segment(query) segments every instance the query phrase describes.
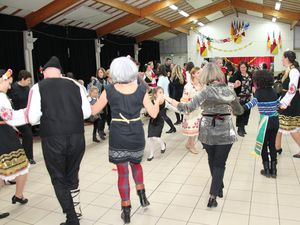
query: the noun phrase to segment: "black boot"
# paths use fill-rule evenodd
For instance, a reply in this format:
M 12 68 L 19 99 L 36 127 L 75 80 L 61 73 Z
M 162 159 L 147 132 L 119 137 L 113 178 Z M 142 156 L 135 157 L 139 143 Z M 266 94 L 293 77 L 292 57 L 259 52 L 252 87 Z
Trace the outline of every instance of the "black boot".
M 244 132 L 243 132 L 241 127 L 238 127 L 238 128 L 237 132 L 239 136 L 244 137 L 245 136 Z
M 217 207 L 218 203 L 217 204 L 216 198 L 212 198 L 210 197 L 208 202 L 207 207 L 212 208 L 213 207 Z
M 263 166 L 264 168 L 265 169 L 261 170 L 261 174 L 264 176 L 268 177 L 269 179 L 270 175 L 270 170 L 269 163 L 270 162 L 267 161 L 263 162 Z
M 277 176 L 277 167 L 276 169 L 277 165 L 276 167 L 277 163 L 276 161 L 271 161 L 271 176 L 272 178 L 276 178 Z
M 1 219 L 5 218 L 9 216 L 9 213 L 0 213 L 0 219 Z
M 245 127 L 242 127 L 242 133 L 243 131 L 244 135 L 248 133 L 245 131 Z
M 102 140 L 106 140 L 104 133 L 104 131 L 100 131 L 99 134 L 99 135 Z
M 130 222 L 131 206 L 131 205 L 127 206 L 122 206 L 122 210 L 121 217 L 123 220 L 125 224 L 131 223 Z
M 93 134 L 93 142 L 99 143 L 101 141 L 97 139 L 96 134 L 97 133 Z
M 142 190 L 137 190 L 137 193 L 139 197 L 141 206 L 144 207 L 149 206 L 147 205 L 151 205 L 150 204 L 145 194 L 145 189 L 140 189 Z

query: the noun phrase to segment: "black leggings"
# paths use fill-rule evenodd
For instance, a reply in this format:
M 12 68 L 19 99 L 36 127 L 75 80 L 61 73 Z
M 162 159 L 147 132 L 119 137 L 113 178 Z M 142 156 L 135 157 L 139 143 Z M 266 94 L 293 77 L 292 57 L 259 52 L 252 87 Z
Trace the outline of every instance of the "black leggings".
M 239 127 L 243 127 L 247 125 L 248 125 L 248 124 L 250 113 L 251 110 L 247 110 L 244 112 L 245 113 L 236 117 L 236 126 Z
M 265 137 L 263 146 L 261 156 L 262 154 L 262 161 L 265 162 L 269 162 L 268 149 L 269 148 L 270 155 L 271 161 L 276 161 L 277 159 L 277 154 L 275 146 L 276 134 L 277 136 L 278 129 L 267 129 L 265 135 Z

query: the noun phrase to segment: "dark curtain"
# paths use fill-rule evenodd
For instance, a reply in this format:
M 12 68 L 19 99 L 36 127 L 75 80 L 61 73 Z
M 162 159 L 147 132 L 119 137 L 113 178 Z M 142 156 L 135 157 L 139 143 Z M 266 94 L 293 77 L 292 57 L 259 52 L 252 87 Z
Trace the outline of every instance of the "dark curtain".
M 33 56 L 34 68 L 38 75 L 39 67 L 44 65 L 49 59 L 53 55 L 57 56 L 60 60 L 64 73 L 71 72 L 74 74 L 76 79 L 83 79 L 86 84 L 90 81 L 90 77 L 95 74 L 96 67 L 95 50 L 94 40 L 96 37 L 95 31 L 82 29 L 73 27 L 65 27 L 54 25 L 45 24 L 43 23 L 33 29 L 34 37 L 39 38 L 34 44 Z M 38 81 L 41 77 L 36 76 Z
M 139 52 L 139 61 L 142 66 L 150 61 L 153 61 L 155 64 L 160 61 L 160 55 L 159 42 L 153 41 L 143 41 L 143 42 L 139 44 L 139 48 L 141 48 L 141 50 Z
M 11 68 L 14 73 L 14 78 L 16 78 L 20 70 L 25 69 L 24 50 L 23 39 L 23 35 L 22 31 L 26 29 L 26 25 L 24 19 L 16 17 L 0 14 L 0 69 L 6 69 Z
M 101 65 L 103 68 L 108 69 L 113 59 L 118 57 L 130 55 L 130 56 L 134 57 L 134 47 L 135 39 L 133 38 L 129 38 L 124 36 L 112 35 L 108 35 L 106 36 L 101 38 L 101 43 L 105 45 L 101 48 L 100 59 L 101 57 Z

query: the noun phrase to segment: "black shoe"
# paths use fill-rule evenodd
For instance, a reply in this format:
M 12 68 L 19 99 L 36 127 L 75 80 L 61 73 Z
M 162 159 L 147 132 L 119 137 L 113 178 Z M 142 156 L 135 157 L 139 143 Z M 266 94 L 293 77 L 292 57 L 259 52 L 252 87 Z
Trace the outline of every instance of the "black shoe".
M 209 200 L 207 206 L 207 207 L 212 208 L 213 207 L 217 207 L 218 204 L 215 198 L 209 198 Z
M 223 198 L 223 190 L 220 190 L 219 194 L 218 195 L 219 198 Z
M 238 128 L 237 132 L 239 136 L 244 137 L 245 135 L 243 131 L 242 132 L 242 128 Z
M 30 158 L 29 163 L 32 165 L 36 164 L 36 161 L 32 159 L 31 160 Z
M 165 133 L 175 133 L 176 131 L 176 129 L 175 128 L 171 128 L 170 130 Z
M 106 139 L 104 135 L 100 135 L 101 140 L 106 140 Z
M 276 178 L 277 176 L 277 167 L 276 169 L 277 162 L 275 161 L 271 161 L 271 176 L 272 178 Z
M 93 142 L 99 143 L 101 141 L 99 140 L 98 140 L 95 136 L 93 139 Z
M 141 206 L 143 207 L 147 207 L 149 204 L 150 206 L 150 204 L 145 194 L 145 189 L 140 189 L 142 190 L 137 190 L 137 193 L 139 197 Z
M 154 156 L 153 156 L 149 158 L 147 158 L 147 161 L 152 161 L 154 158 Z
M 11 214 L 7 213 L 0 213 L 0 219 L 2 219 L 7 217 Z
M 28 203 L 28 199 L 24 198 L 19 198 L 14 195 L 12 198 L 12 204 L 16 204 L 16 202 L 21 203 L 19 204 L 24 204 Z
M 263 165 L 264 169 L 259 172 L 264 176 L 268 177 L 269 179 L 270 175 L 270 171 L 269 162 L 267 161 L 262 163 L 264 164 Z
M 276 151 L 280 156 L 282 153 L 282 148 L 281 148 L 277 150 Z
M 179 121 L 177 121 L 173 124 L 176 125 L 180 125 L 182 123 Z
M 166 143 L 164 143 L 165 147 L 164 149 L 161 149 L 161 154 L 164 154 L 166 150 Z
M 131 206 L 122 206 L 122 210 L 121 217 L 123 220 L 125 224 L 131 223 L 130 222 L 130 216 L 131 210 Z
M 246 134 L 248 133 L 246 132 L 244 127 L 243 126 L 242 131 L 245 135 Z

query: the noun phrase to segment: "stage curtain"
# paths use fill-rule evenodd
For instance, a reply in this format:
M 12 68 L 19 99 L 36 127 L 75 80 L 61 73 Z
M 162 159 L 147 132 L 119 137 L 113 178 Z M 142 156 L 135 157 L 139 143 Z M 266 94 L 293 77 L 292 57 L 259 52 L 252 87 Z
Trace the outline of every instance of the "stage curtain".
M 138 46 L 142 49 L 139 52 L 139 62 L 143 65 L 149 62 L 150 61 L 154 61 L 152 62 L 156 63 L 160 61 L 160 53 L 159 42 L 153 41 L 144 41 Z
M 270 64 L 274 62 L 274 57 L 270 56 L 261 57 L 257 57 L 253 56 L 254 57 L 228 57 L 226 58 L 232 62 L 237 65 L 242 61 L 246 61 L 248 63 L 252 61 L 255 57 L 255 60 L 249 65 L 253 65 L 258 66 L 263 63 L 266 63 L 268 67 L 269 70 L 270 68 Z
M 0 14 L 0 34 L 1 38 L 0 45 L 0 69 L 6 69 L 11 68 L 13 71 L 13 75 L 16 80 L 19 71 L 25 68 L 24 51 L 23 38 L 23 32 L 26 28 L 25 22 L 22 18 L 4 15 Z

